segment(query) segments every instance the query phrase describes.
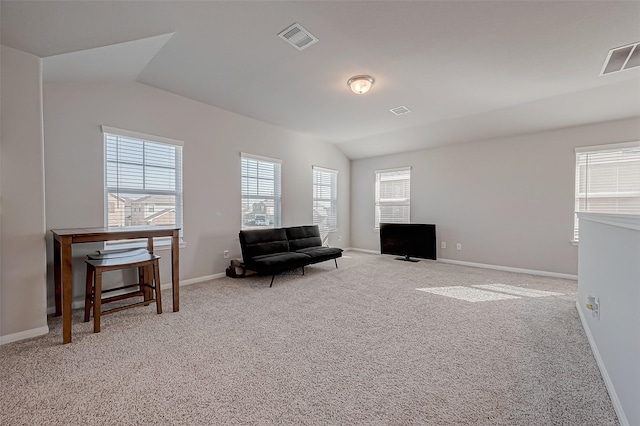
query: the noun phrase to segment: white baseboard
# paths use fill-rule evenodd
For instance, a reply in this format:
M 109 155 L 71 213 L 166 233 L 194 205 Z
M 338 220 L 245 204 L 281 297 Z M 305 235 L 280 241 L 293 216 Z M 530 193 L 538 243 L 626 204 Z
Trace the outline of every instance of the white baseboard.
M 180 281 L 180 287 L 182 287 L 202 282 L 208 281 L 225 277 L 227 273 L 218 273 L 214 274 Z M 172 284 L 170 281 L 169 283 L 165 283 L 160 286 L 162 290 L 172 289 Z
M 353 251 L 379 255 L 380 253 L 379 251 L 373 250 L 357 248 L 349 247 L 342 250 L 347 251 Z
M 442 258 L 437 260 L 439 262 L 480 268 L 498 270 L 510 272 L 523 273 L 533 275 L 554 277 L 574 280 L 578 281 L 578 276 L 576 275 L 543 271 L 537 270 L 533 270 L 503 266 L 462 261 L 450 259 L 444 259 Z M 343 249 L 346 251 L 350 250 L 353 251 L 366 253 L 380 255 L 380 251 L 373 250 L 350 247 Z
M 75 300 L 77 301 L 72 301 L 72 309 L 77 309 L 84 308 L 84 300 Z M 47 315 L 51 315 L 55 313 L 55 306 L 48 306 L 47 309 Z
M 180 281 L 180 287 L 182 287 L 198 283 L 212 280 L 221 278 L 226 276 L 225 272 L 214 274 Z M 79 309 L 84 308 L 84 300 L 76 300 L 72 302 L 72 309 Z M 172 287 L 172 282 L 161 284 L 161 290 L 170 290 Z M 49 306 L 47 309 L 47 314 L 55 314 L 55 306 Z
M 522 273 L 533 275 L 544 276 L 569 279 L 578 281 L 578 276 L 576 275 L 543 271 L 518 268 L 495 265 L 477 263 L 447 259 L 442 259 L 442 258 L 437 260 L 439 262 L 467 266 L 511 272 Z
M 622 426 L 629 426 L 630 424 L 625 414 L 610 377 L 598 349 L 583 312 L 580 307 L 579 302 L 576 302 L 576 307 L 584 330 L 603 379 L 619 421 Z
M 48 333 L 49 329 L 47 325 L 41 327 L 20 332 L 2 336 L 0 336 L 0 345 L 8 344 L 13 342 L 43 335 Z

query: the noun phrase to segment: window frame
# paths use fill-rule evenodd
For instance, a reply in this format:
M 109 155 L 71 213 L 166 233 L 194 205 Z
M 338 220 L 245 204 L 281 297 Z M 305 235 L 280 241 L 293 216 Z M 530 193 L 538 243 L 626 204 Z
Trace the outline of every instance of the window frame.
M 184 231 L 184 201 L 183 178 L 184 171 L 183 162 L 183 141 L 154 135 L 106 126 L 102 125 L 101 129 L 103 134 L 103 154 L 104 202 L 104 221 L 105 227 L 109 227 L 109 218 L 110 208 L 109 195 L 122 193 L 129 194 L 168 195 L 175 197 L 175 226 L 180 228 L 179 232 L 181 247 L 184 247 L 183 235 Z M 175 162 L 173 168 L 175 172 L 175 183 L 173 191 L 150 189 L 127 188 L 123 189 L 118 186 L 114 187 L 108 186 L 108 156 L 107 152 L 109 136 L 136 140 L 145 143 L 175 147 Z M 109 241 L 104 243 L 104 250 L 118 250 L 122 248 L 139 247 L 146 247 L 147 241 L 146 240 L 131 240 Z M 154 244 L 159 247 L 171 245 L 171 238 L 157 238 Z M 124 225 L 123 228 L 141 225 Z M 147 160 L 143 159 L 142 166 L 146 165 Z
M 312 215 L 313 213 L 312 223 L 318 226 L 321 233 L 337 232 L 338 228 L 338 197 L 337 193 L 338 189 L 338 171 L 336 170 L 319 166 L 312 166 Z M 329 225 L 334 225 L 327 227 L 321 227 L 319 222 L 316 221 L 316 216 L 315 212 L 318 207 L 316 203 L 327 203 L 328 201 L 330 208 L 329 206 L 330 213 L 327 217 L 329 218 Z M 316 173 L 328 175 L 330 184 L 321 186 L 330 188 L 329 191 L 330 195 L 329 198 L 323 198 L 318 196 L 319 192 L 316 186 L 320 186 L 316 177 Z
M 375 183 L 374 190 L 374 229 L 379 231 L 380 218 L 379 209 L 384 206 L 389 207 L 408 207 L 407 216 L 407 221 L 395 221 L 392 223 L 410 223 L 411 219 L 411 174 L 412 166 L 407 166 L 405 167 L 401 167 L 388 169 L 376 170 L 374 172 Z M 380 201 L 380 182 L 382 181 L 381 177 L 385 174 L 390 174 L 408 171 L 408 197 L 402 198 L 401 201 Z
M 595 211 L 580 208 L 583 198 L 588 205 L 589 193 L 593 194 L 590 188 L 593 183 L 590 177 L 590 171 L 589 154 L 612 154 L 630 150 L 640 152 L 640 141 L 627 142 L 575 148 L 575 178 L 574 183 L 575 187 L 574 198 L 574 222 L 572 243 L 576 245 L 579 243 L 579 222 L 578 213 L 587 212 L 611 214 L 626 214 L 628 213 Z M 615 200 L 640 196 L 640 190 L 638 194 L 622 196 L 617 188 L 616 191 L 610 193 L 608 198 L 617 199 Z M 601 164 L 619 164 L 622 163 L 618 161 L 602 162 Z M 585 166 L 585 172 L 581 173 L 581 166 Z M 584 182 L 581 178 L 583 174 L 587 175 Z M 603 184 L 603 180 L 596 182 L 596 184 Z M 586 187 L 583 191 L 581 183 Z M 620 175 L 616 174 L 616 180 Z M 627 191 L 628 194 L 635 191 Z M 596 159 L 602 161 L 607 159 Z M 639 212 L 629 214 L 640 214 Z
M 282 225 L 282 160 L 243 152 L 240 153 L 241 162 L 240 160 L 241 194 L 240 192 L 241 204 L 240 215 L 241 225 L 240 229 L 244 230 L 251 229 L 267 229 L 280 228 Z M 244 174 L 244 167 L 243 163 L 245 159 L 273 165 L 274 169 L 273 184 L 273 195 L 267 195 L 256 193 L 245 194 L 245 185 L 242 181 L 246 178 L 248 179 L 250 176 Z M 259 226 L 246 226 L 244 222 L 244 215 L 243 206 L 246 200 L 254 200 L 260 198 L 269 200 L 273 200 L 273 208 L 274 212 L 273 217 L 273 221 L 267 225 Z M 260 180 L 259 176 L 251 177 Z

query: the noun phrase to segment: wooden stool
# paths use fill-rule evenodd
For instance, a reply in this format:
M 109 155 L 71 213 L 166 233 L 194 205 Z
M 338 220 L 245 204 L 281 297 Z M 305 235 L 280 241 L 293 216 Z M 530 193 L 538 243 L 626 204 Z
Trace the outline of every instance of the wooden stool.
M 102 253 L 88 254 L 86 259 L 93 260 L 100 260 L 136 256 L 151 253 L 145 248 L 134 248 L 130 249 L 127 249 L 115 251 L 111 251 Z M 140 283 L 140 290 L 144 292 L 144 297 L 146 301 L 152 298 L 152 289 L 141 284 L 146 282 L 144 274 L 146 273 L 152 275 L 150 268 L 138 268 L 138 283 Z M 85 304 L 85 322 L 89 322 L 89 316 L 90 306 L 88 310 Z M 93 294 L 87 288 L 87 294 Z
M 160 257 L 149 253 L 125 257 L 105 257 L 101 259 L 90 259 L 86 260 L 87 265 L 85 311 L 84 321 L 89 322 L 90 309 L 93 305 L 94 317 L 94 333 L 100 332 L 100 317 L 104 315 L 139 306 L 146 306 L 155 301 L 158 315 L 162 313 L 161 291 L 159 273 L 159 261 Z M 102 299 L 102 273 L 108 271 L 119 270 L 138 267 L 140 271 L 139 277 L 140 281 L 136 284 L 105 290 L 104 293 L 136 287 L 139 290 Z M 144 297 L 143 301 L 112 309 L 102 312 L 102 303 L 107 303 L 132 297 Z M 155 299 L 151 296 L 155 290 Z M 151 273 L 142 273 L 147 270 Z

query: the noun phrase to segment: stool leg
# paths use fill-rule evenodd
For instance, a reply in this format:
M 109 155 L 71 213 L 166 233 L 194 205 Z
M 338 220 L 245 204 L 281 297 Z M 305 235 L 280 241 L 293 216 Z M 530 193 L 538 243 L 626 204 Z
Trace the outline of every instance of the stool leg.
M 144 282 L 144 269 L 143 267 L 139 267 L 137 268 L 138 272 L 138 281 L 140 285 L 139 287 L 141 292 L 143 292 L 144 298 L 145 302 L 146 300 L 146 293 L 144 289 L 145 285 L 144 287 L 145 280 Z
M 93 292 L 92 288 L 93 280 L 93 268 L 87 264 L 86 279 L 85 295 L 84 318 L 84 322 L 88 322 L 90 318 L 90 310 L 92 305 L 93 299 Z
M 152 268 L 154 272 L 154 283 L 156 300 L 157 310 L 157 314 L 162 314 L 161 286 L 159 272 L 159 263 L 157 259 L 156 259 L 153 264 Z
M 101 304 L 102 280 L 102 271 L 99 269 L 95 269 L 94 295 L 93 305 L 94 313 L 94 333 L 100 333 Z
M 147 267 L 138 267 L 139 277 L 140 289 L 143 293 L 143 297 L 145 302 L 152 299 L 151 290 L 148 285 L 149 285 L 153 278 L 152 269 Z M 144 305 L 148 306 L 151 302 Z

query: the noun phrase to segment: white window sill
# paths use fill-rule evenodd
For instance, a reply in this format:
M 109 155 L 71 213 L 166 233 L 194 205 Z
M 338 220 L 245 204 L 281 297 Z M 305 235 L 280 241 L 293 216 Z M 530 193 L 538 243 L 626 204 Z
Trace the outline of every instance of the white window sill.
M 578 245 L 579 242 L 576 240 L 570 240 L 571 245 L 575 246 L 579 246 Z

